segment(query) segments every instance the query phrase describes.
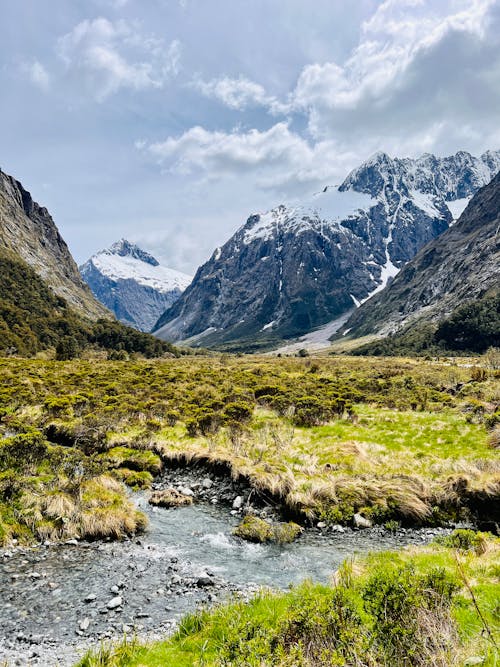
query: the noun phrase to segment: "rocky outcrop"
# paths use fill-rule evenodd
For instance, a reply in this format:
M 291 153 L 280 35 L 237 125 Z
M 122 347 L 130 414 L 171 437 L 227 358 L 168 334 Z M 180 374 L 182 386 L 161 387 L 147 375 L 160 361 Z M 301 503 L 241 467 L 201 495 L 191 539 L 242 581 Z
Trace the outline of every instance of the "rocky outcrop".
M 464 151 L 450 157 L 440 158 L 427 154 L 418 159 L 393 159 L 380 152 L 351 173 L 340 187 L 328 187 L 299 205 L 278 207 L 265 214 L 252 215 L 226 244 L 216 250 L 208 262 L 199 269 L 191 285 L 182 296 L 157 322 L 153 332 L 161 338 L 172 341 L 182 340 L 206 346 L 219 346 L 238 341 L 247 349 L 257 348 L 261 344 L 299 335 L 339 317 L 354 306 L 360 305 L 382 289 L 421 248 L 452 225 L 477 189 L 488 182 L 500 167 L 500 152 L 489 152 L 477 159 Z
M 403 269 L 385 290 L 371 299 L 355 312 L 345 326 L 351 338 L 373 333 L 385 335 L 394 333 L 411 323 L 426 321 L 436 321 L 446 317 L 460 305 L 477 300 L 487 293 L 500 289 L 500 173 L 490 183 L 477 192 L 456 224 L 426 246 Z
M 63 297 L 67 303 L 81 314 L 91 319 L 110 318 L 112 314 L 94 298 L 90 290 L 81 278 L 78 268 L 47 209 L 36 203 L 26 189 L 16 180 L 0 170 L 0 246 L 9 250 L 33 268 L 43 281 L 59 296 Z
M 80 267 L 82 276 L 98 300 L 112 311 L 120 321 L 143 331 L 150 331 L 162 313 L 176 301 L 192 280 L 190 276 L 162 266 L 154 257 L 134 244 L 124 239 L 96 254 Z

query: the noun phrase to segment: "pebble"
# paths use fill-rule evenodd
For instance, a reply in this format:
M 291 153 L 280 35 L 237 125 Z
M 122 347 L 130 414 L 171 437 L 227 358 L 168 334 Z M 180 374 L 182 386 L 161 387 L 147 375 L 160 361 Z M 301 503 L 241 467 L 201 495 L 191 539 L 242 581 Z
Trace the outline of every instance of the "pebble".
M 115 609 L 123 605 L 123 601 L 122 597 L 118 595 L 119 596 L 116 596 L 110 600 L 108 602 L 106 606 L 109 610 Z

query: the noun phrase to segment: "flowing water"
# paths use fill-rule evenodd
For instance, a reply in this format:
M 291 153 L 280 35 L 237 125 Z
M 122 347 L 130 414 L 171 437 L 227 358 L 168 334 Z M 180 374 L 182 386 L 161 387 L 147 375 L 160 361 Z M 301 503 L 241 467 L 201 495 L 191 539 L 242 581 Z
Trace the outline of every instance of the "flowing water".
M 310 530 L 293 544 L 280 546 L 250 544 L 233 537 L 231 533 L 238 520 L 225 508 L 203 504 L 171 510 L 155 509 L 148 505 L 144 496 L 138 493 L 136 502 L 150 517 L 150 529 L 141 539 L 120 543 L 71 544 L 47 546 L 4 553 L 0 560 L 0 625 L 3 637 L 0 641 L 0 660 L 9 659 L 11 664 L 72 665 L 82 647 L 104 637 L 119 637 L 125 632 L 137 632 L 142 636 L 160 636 L 173 627 L 180 616 L 202 604 L 222 599 L 234 592 L 249 592 L 262 585 L 283 589 L 306 578 L 326 582 L 342 561 L 355 554 L 377 549 L 399 548 L 410 543 L 421 544 L 432 539 L 436 532 L 430 530 L 404 531 L 394 535 L 381 529 L 322 534 Z M 111 598 L 121 596 L 122 604 L 112 609 L 107 608 Z

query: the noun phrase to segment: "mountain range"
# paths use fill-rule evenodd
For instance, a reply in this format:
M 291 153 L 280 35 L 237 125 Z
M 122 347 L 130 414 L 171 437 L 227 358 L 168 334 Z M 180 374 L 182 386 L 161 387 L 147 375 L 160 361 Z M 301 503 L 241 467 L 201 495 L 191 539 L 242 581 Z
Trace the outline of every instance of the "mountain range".
M 81 274 L 97 299 L 111 310 L 120 321 L 143 331 L 150 331 L 162 313 L 176 301 L 192 280 L 191 276 L 162 266 L 152 255 L 125 239 L 122 239 L 110 247 L 95 254 L 80 267 Z
M 357 338 L 370 334 L 395 340 L 413 335 L 427 325 L 431 326 L 430 331 L 434 332 L 437 326 L 467 304 L 477 304 L 491 296 L 488 306 L 490 310 L 497 309 L 497 313 L 489 312 L 488 316 L 494 324 L 496 335 L 489 325 L 492 344 L 500 345 L 498 299 L 493 298 L 500 293 L 500 172 L 474 196 L 457 223 L 425 247 L 405 266 L 388 287 L 354 312 L 341 331 L 342 335 Z M 461 314 L 462 320 L 470 315 L 464 310 Z M 378 347 L 376 342 L 367 347 L 374 350 Z M 472 349 L 477 349 L 476 341 L 472 341 Z
M 328 186 L 308 199 L 293 205 L 281 205 L 263 214 L 252 215 L 222 247 L 216 249 L 209 261 L 199 268 L 191 284 L 177 301 L 160 317 L 153 330 L 161 339 L 172 341 L 184 340 L 191 344 L 231 349 L 255 350 L 281 340 L 297 336 L 345 315 L 350 310 L 361 305 L 382 290 L 420 249 L 452 226 L 477 190 L 487 184 L 500 168 L 500 151 L 489 151 L 477 158 L 463 151 L 442 159 L 428 153 L 417 159 L 390 158 L 386 153 L 378 153 L 350 173 L 340 186 Z

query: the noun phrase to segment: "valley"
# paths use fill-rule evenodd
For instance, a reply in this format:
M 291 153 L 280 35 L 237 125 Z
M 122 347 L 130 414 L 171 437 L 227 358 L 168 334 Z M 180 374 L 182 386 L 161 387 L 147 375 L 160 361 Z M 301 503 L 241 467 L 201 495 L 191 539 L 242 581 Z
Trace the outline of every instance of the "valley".
M 155 665 L 166 659 L 191 666 L 205 653 L 209 664 L 218 665 L 220 652 L 233 651 L 243 662 L 245 653 L 217 640 L 212 624 L 251 624 L 254 617 L 269 625 L 268 638 L 281 631 L 274 614 L 266 615 L 273 605 L 320 604 L 330 587 L 323 588 L 346 558 L 357 571 L 347 597 L 360 601 L 369 576 L 403 576 L 393 564 L 411 562 L 425 573 L 434 567 L 436 547 L 421 546 L 450 533 L 454 526 L 495 530 L 500 499 L 498 449 L 498 372 L 494 356 L 456 359 L 381 359 L 322 355 L 308 357 L 204 355 L 155 360 L 0 360 L 2 379 L 2 465 L 0 519 L 7 600 L 2 624 L 9 629 L 10 640 L 0 645 L 0 659 L 20 656 L 29 664 L 72 665 L 82 653 L 104 638 L 118 643 L 124 631 L 131 642 L 82 659 L 82 665 Z M 245 516 L 256 517 L 270 527 L 293 520 L 304 532 L 289 544 L 243 540 L 232 533 Z M 454 604 L 466 604 L 467 639 L 452 641 L 456 655 L 491 654 L 488 641 L 481 638 L 479 621 L 463 587 Z M 155 508 L 147 503 L 152 490 L 176 489 L 191 500 L 185 508 Z M 494 579 L 485 564 L 483 584 L 475 590 L 490 625 L 495 630 Z M 461 577 L 446 547 L 439 547 L 447 577 Z M 474 555 L 488 565 L 494 562 L 498 539 L 484 536 L 487 556 Z M 284 590 L 290 583 L 299 586 L 291 593 L 261 592 L 261 586 Z M 399 556 L 377 556 L 366 553 L 397 548 Z M 203 641 L 184 624 L 201 623 Z M 255 638 L 264 655 L 275 649 Z M 151 644 L 176 631 L 170 643 Z M 319 583 L 310 589 L 299 582 L 310 578 Z M 121 599 L 116 609 L 106 607 L 115 596 Z M 235 594 L 250 604 L 231 601 Z

